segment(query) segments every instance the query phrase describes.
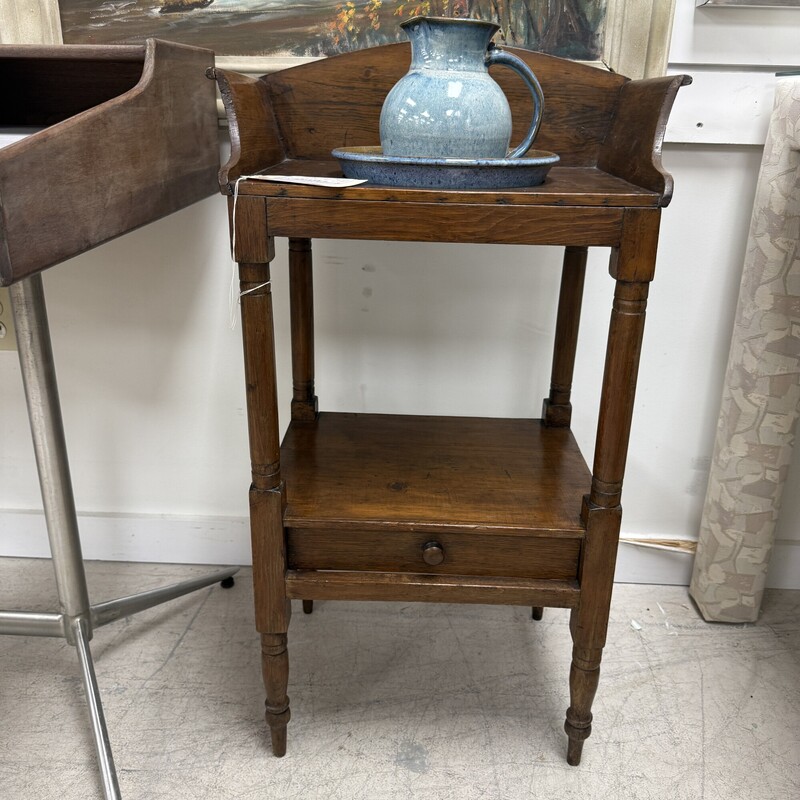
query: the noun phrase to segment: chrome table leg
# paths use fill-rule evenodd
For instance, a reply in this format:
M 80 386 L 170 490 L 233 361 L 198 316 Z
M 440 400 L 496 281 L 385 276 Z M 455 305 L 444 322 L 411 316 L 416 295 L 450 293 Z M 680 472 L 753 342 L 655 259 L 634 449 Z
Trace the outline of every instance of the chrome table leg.
M 73 632 L 81 670 L 81 674 L 88 706 L 103 790 L 106 800 L 120 800 L 121 796 L 99 690 L 93 664 L 89 643 L 89 629 L 85 620 L 80 619 L 73 622 Z
M 37 274 L 12 285 L 9 290 L 17 335 L 19 357 L 46 521 L 61 610 L 68 618 L 86 616 L 90 610 L 72 486 L 41 275 Z M 71 638 L 71 630 L 66 633 Z
M 103 790 L 106 800 L 119 800 L 121 796 L 89 644 L 95 628 L 227 579 L 237 572 L 237 568 L 229 568 L 176 584 L 93 605 L 89 600 L 61 412 L 41 275 L 34 275 L 10 286 L 10 290 L 21 369 L 60 607 L 58 612 L 0 611 L 0 634 L 31 635 L 61 637 L 76 647 L 92 726 Z

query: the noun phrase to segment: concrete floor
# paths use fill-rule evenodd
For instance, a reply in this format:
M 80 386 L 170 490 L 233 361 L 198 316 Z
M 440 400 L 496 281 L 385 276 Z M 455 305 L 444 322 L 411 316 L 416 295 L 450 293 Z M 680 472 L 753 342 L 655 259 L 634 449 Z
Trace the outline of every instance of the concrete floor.
M 250 571 L 244 570 L 231 591 L 216 586 L 97 631 L 92 648 L 125 799 L 330 798 L 360 800 L 518 798 L 601 800 L 789 800 L 800 796 L 800 592 L 774 591 L 767 595 L 760 623 L 749 626 L 709 625 L 700 619 L 682 587 L 617 585 L 592 735 L 579 768 L 566 766 L 563 719 L 568 700 L 569 637 L 565 610 L 546 610 L 543 622 L 532 622 L 525 608 L 319 602 L 311 617 L 296 609 L 290 632 L 292 718 L 287 756 L 279 760 L 268 754 L 257 639 L 252 623 Z M 60 640 L 0 637 L 0 798 L 69 800 L 101 797 L 74 650 Z M 99 601 L 205 572 L 201 567 L 94 563 L 88 565 L 92 599 Z M 0 559 L 0 607 L 52 610 L 54 592 L 49 561 Z

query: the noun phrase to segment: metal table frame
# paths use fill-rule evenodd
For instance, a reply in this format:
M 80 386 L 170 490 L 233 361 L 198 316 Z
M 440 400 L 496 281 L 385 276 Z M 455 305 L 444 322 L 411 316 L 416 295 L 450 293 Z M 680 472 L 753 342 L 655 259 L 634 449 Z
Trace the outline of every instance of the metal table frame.
M 97 604 L 90 604 L 78 527 L 41 274 L 36 274 L 9 286 L 17 337 L 20 362 L 59 600 L 59 612 L 0 611 L 0 634 L 59 637 L 76 647 L 89 711 L 104 795 L 107 800 L 118 800 L 121 796 L 89 643 L 96 628 L 229 578 L 237 572 L 237 568 L 226 569 L 168 586 Z

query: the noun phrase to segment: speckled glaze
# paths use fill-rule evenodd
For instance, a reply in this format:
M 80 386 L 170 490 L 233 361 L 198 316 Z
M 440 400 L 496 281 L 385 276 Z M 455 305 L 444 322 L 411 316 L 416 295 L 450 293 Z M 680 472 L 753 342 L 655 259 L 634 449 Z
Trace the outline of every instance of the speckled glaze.
M 414 17 L 400 24 L 411 41 L 412 59 L 409 71 L 389 92 L 383 106 L 380 119 L 380 136 L 383 153 L 388 156 L 468 159 L 522 157 L 531 146 L 538 130 L 544 105 L 541 89 L 534 74 L 525 63 L 512 54 L 490 47 L 490 42 L 499 27 L 493 23 L 479 20 L 427 17 Z M 512 153 L 508 152 L 512 127 L 511 112 L 503 91 L 487 72 L 489 64 L 502 64 L 518 71 L 534 97 L 534 117 L 525 139 Z
M 557 155 L 546 151 L 530 151 L 526 157 L 497 159 L 446 159 L 385 156 L 379 147 L 352 147 L 332 150 L 333 156 L 339 160 L 344 175 L 350 178 L 365 179 L 374 184 L 413 188 L 475 190 L 491 190 L 509 188 L 532 187 L 543 183 L 549 169 L 560 160 Z

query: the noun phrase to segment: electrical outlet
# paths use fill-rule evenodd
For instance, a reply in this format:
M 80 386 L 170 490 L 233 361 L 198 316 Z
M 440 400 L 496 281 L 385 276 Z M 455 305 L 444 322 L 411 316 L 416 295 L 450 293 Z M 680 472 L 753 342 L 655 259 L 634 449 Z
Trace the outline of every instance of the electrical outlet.
M 5 350 L 16 350 L 17 347 L 10 300 L 9 293 L 7 288 L 0 288 L 0 351 Z

